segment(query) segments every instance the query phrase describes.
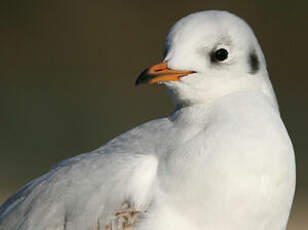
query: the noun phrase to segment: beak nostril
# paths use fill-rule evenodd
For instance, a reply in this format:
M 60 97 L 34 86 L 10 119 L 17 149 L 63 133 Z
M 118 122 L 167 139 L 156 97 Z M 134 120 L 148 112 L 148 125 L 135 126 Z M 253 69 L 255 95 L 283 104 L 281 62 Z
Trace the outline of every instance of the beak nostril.
M 165 69 L 158 69 L 154 72 L 161 72 Z
M 161 72 L 162 71 L 167 69 L 165 68 L 164 68 L 161 66 L 157 66 L 157 67 L 152 69 L 153 72 Z M 155 67 L 155 66 L 154 65 L 154 67 Z

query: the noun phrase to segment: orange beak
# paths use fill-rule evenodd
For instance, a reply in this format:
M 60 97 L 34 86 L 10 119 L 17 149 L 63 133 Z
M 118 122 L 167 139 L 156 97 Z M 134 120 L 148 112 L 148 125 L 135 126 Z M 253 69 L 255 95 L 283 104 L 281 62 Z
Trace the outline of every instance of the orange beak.
M 135 83 L 135 85 L 143 84 L 147 83 L 151 84 L 156 83 L 170 81 L 179 81 L 181 76 L 182 77 L 196 72 L 192 71 L 183 71 L 170 69 L 168 68 L 168 64 L 167 62 L 163 62 L 158 64 L 151 66 L 143 71 L 137 79 Z

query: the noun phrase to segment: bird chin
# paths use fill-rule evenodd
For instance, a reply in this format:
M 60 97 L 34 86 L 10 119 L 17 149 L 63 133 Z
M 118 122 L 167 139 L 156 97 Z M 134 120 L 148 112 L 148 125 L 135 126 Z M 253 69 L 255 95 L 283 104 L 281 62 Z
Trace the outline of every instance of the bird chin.
M 189 98 L 184 97 L 186 96 L 184 87 L 185 88 L 186 88 L 184 84 L 180 81 L 175 81 L 177 82 L 164 82 L 165 87 L 166 86 L 168 94 L 171 96 L 173 102 L 177 109 L 185 106 L 190 103 L 188 102 L 190 101 Z

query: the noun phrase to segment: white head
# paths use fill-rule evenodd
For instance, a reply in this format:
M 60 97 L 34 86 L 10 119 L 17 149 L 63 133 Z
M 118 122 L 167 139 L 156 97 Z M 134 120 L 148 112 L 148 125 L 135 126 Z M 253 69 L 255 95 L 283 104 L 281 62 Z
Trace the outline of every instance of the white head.
M 236 16 L 225 11 L 204 11 L 188 15 L 181 19 L 171 28 L 166 41 L 164 62 L 153 66 L 143 72 L 137 80 L 136 84 L 145 82 L 154 83 L 162 83 L 166 85 L 175 101 L 176 105 L 187 105 L 203 103 L 208 103 L 216 99 L 225 95 L 242 91 L 262 91 L 276 106 L 276 99 L 269 80 L 264 56 L 256 38 L 252 30 L 243 20 Z

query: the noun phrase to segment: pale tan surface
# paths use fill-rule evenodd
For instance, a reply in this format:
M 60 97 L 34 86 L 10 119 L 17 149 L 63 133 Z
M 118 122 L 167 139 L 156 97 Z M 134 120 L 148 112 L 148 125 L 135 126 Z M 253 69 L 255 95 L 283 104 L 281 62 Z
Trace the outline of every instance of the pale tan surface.
M 120 209 L 116 212 L 114 216 L 110 222 L 104 229 L 105 230 L 132 230 L 136 222 L 142 213 L 139 211 L 133 209 L 128 202 L 124 202 L 126 203 L 123 203 Z

